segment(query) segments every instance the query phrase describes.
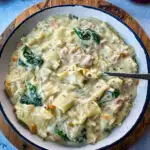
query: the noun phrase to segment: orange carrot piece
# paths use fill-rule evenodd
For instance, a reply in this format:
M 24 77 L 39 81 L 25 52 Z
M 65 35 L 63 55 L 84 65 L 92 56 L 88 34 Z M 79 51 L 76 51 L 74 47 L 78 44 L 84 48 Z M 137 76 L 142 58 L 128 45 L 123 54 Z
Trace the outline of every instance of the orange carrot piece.
M 16 57 L 15 55 L 12 59 L 13 62 L 16 62 L 18 59 L 17 55 Z
M 104 119 L 110 119 L 112 117 L 110 115 L 106 114 L 103 115 Z
M 49 109 L 53 110 L 57 107 L 54 105 L 50 104 L 49 107 Z
M 5 86 L 8 87 L 12 84 L 8 81 L 5 81 Z
M 136 82 L 136 86 L 139 84 L 139 80 L 134 81 Z
M 31 125 L 31 129 L 30 129 L 32 133 L 36 133 L 37 132 L 37 128 L 36 124 L 32 123 Z

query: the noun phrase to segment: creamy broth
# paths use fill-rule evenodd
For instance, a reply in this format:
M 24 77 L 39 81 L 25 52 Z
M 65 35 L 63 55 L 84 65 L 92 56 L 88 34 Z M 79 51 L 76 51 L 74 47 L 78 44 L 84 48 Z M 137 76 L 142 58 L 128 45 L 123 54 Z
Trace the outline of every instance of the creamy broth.
M 138 72 L 138 66 L 136 62 L 134 49 L 126 43 L 114 29 L 105 22 L 103 22 L 94 18 L 79 18 L 73 15 L 59 15 L 50 17 L 38 23 L 36 27 L 29 34 L 22 38 L 11 58 L 8 75 L 6 76 L 5 85 L 7 93 L 10 97 L 15 109 L 16 117 L 27 126 L 32 133 L 37 135 L 44 139 L 66 144 L 68 143 L 81 144 L 87 144 L 94 143 L 108 136 L 114 127 L 120 125 L 128 114 L 131 108 L 136 95 L 138 80 L 129 79 L 127 78 L 111 77 L 103 73 L 106 71 L 117 72 L 135 73 Z

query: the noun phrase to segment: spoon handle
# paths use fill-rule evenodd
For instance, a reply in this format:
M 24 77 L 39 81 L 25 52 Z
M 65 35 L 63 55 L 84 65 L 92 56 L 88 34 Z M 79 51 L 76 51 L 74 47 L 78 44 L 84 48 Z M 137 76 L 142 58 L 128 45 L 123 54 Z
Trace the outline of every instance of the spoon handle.
M 103 72 L 106 74 L 112 76 L 124 77 L 129 78 L 136 78 L 141 79 L 150 80 L 150 74 L 145 74 L 131 73 L 123 73 L 109 72 Z

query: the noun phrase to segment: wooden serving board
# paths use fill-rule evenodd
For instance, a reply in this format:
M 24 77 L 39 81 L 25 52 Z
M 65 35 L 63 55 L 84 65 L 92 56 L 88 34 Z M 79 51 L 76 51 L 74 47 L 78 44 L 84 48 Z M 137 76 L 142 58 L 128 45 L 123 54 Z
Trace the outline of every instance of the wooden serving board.
M 142 40 L 147 50 L 149 55 L 150 55 L 150 40 L 146 34 L 137 21 L 128 14 L 128 13 L 121 9 L 103 0 L 46 0 L 29 8 L 20 14 L 7 28 L 0 37 L 0 50 L 4 42 L 14 28 L 20 24 L 25 18 L 38 11 L 47 7 L 54 6 L 54 5 L 71 4 L 77 4 L 95 6 L 93 7 L 101 8 L 111 13 L 120 18 L 133 29 Z M 138 125 L 130 135 L 129 135 L 119 143 L 108 149 L 110 150 L 126 150 L 139 140 L 142 135 L 143 135 L 147 128 L 150 123 L 150 103 L 147 110 L 145 113 L 144 117 Z M 0 114 L 0 128 L 3 132 L 5 136 L 9 139 L 10 142 L 20 150 L 38 150 L 35 147 L 23 140 L 18 136 L 4 120 L 1 113 Z

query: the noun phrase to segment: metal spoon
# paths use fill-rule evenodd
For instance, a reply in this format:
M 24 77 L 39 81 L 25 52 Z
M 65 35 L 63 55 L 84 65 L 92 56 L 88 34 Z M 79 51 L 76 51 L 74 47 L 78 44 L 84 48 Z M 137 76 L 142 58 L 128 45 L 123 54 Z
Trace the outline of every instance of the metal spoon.
M 106 74 L 111 76 L 115 76 L 129 78 L 136 78 L 141 79 L 150 80 L 150 74 L 146 74 L 142 73 L 144 74 L 134 73 L 124 73 L 110 72 L 103 72 Z

